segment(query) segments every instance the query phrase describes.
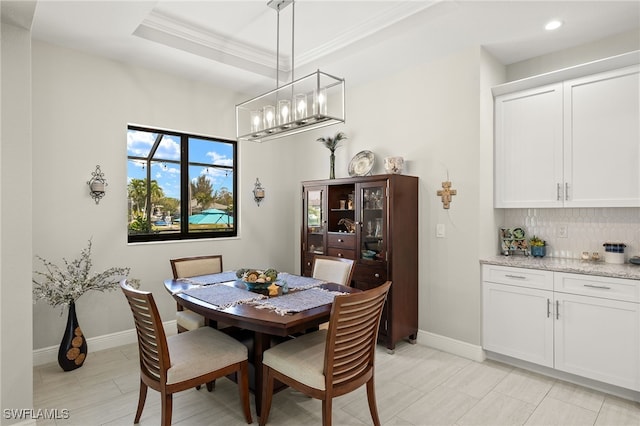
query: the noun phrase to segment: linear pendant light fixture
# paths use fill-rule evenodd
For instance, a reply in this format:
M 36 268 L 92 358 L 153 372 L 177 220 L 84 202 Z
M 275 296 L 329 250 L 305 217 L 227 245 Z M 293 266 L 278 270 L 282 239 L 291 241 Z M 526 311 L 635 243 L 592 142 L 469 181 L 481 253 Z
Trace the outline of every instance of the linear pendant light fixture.
M 295 0 L 270 0 L 267 5 L 278 12 L 277 24 L 276 89 L 236 105 L 236 123 L 238 140 L 245 140 L 259 142 L 282 137 L 334 124 L 345 123 L 345 110 L 344 79 L 330 75 L 319 70 L 294 81 L 294 39 L 295 13 Z M 292 4 L 292 51 L 291 82 L 280 87 L 279 72 L 279 56 L 280 11 Z

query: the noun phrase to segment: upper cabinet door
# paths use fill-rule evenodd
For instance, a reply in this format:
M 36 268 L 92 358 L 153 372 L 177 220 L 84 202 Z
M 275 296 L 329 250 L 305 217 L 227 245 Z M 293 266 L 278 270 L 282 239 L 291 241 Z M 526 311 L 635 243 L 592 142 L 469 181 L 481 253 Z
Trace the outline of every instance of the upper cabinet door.
M 565 207 L 640 207 L 640 67 L 638 65 L 564 82 L 564 120 L 564 133 L 565 161 L 564 172 L 567 191 L 565 195 Z
M 303 207 L 304 211 L 303 220 L 304 220 L 302 241 L 303 245 L 303 252 L 311 254 L 324 254 L 326 247 L 327 220 L 326 215 L 327 204 L 326 197 L 327 190 L 326 186 L 316 186 L 314 187 L 305 187 L 303 195 Z
M 360 230 L 359 239 L 360 263 L 386 262 L 387 258 L 387 249 L 388 211 L 387 180 L 383 180 L 358 184 L 356 187 L 358 196 Z
M 495 100 L 495 182 L 494 206 L 500 208 L 561 207 L 564 189 L 562 170 L 563 156 L 562 143 L 562 104 L 563 98 L 562 83 L 546 86 L 498 96 Z

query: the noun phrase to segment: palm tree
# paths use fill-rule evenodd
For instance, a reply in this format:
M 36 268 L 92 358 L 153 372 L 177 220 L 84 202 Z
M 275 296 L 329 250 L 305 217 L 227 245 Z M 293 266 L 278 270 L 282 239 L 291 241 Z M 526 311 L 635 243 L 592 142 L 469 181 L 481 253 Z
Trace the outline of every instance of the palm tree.
M 133 217 L 134 211 L 140 213 L 144 211 L 141 207 L 142 205 L 146 205 L 146 179 L 134 179 L 129 182 L 128 187 L 128 197 L 131 201 L 131 213 Z
M 191 182 L 191 196 L 195 199 L 202 209 L 206 209 L 209 205 L 213 199 L 213 187 L 210 180 L 204 175 L 199 175 L 195 182 Z
M 330 179 L 335 179 L 335 151 L 339 145 L 340 141 L 347 139 L 347 136 L 343 132 L 339 132 L 333 137 L 322 137 L 317 139 L 317 141 L 322 142 L 326 148 L 330 149 Z
M 151 186 L 148 188 L 146 179 L 131 179 L 128 185 L 128 196 L 132 203 L 132 215 L 133 217 L 134 204 L 136 208 L 136 213 L 141 214 L 145 213 L 150 202 L 154 204 L 164 197 L 163 191 L 156 180 L 151 180 Z M 150 200 L 147 194 L 148 192 L 150 195 Z

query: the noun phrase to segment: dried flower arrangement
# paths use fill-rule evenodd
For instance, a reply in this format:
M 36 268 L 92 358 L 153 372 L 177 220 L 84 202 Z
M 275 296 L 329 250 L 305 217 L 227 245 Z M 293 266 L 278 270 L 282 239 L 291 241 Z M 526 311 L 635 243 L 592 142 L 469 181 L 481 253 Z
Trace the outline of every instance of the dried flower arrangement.
M 86 292 L 93 290 L 102 292 L 111 291 L 117 288 L 120 280 L 126 278 L 131 270 L 127 267 L 112 267 L 102 272 L 95 274 L 91 273 L 92 264 L 91 255 L 92 242 L 90 238 L 87 246 L 81 253 L 80 258 L 70 261 L 63 258 L 64 266 L 62 268 L 39 256 L 36 257 L 44 264 L 46 272 L 34 271 L 36 275 L 42 277 L 41 281 L 33 278 L 33 292 L 35 299 L 41 299 L 53 306 L 63 306 L 73 303 Z M 135 287 L 139 287 L 139 280 L 129 280 L 129 284 Z

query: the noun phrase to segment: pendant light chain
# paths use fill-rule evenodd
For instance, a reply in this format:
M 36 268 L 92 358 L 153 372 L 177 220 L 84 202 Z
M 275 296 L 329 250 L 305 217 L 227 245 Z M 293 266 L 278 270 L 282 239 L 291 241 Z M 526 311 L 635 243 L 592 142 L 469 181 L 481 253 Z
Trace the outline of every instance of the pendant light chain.
M 276 51 L 276 88 L 280 88 L 279 75 L 279 67 L 280 53 L 279 55 L 280 49 L 279 50 L 280 40 L 280 5 L 281 7 L 280 3 L 277 8 L 277 35 L 276 42 L 277 46 Z
M 263 94 L 236 105 L 236 133 L 238 140 L 246 140 L 260 142 L 298 133 L 326 126 L 345 122 L 345 110 L 344 79 L 322 72 L 318 70 L 298 80 L 295 79 L 295 0 L 269 0 L 267 6 L 277 11 L 276 57 L 276 88 Z M 280 43 L 281 39 L 280 28 L 280 11 L 288 6 L 292 4 L 291 27 L 291 47 L 290 68 L 284 80 L 289 83 L 281 84 L 280 77 Z M 329 106 L 328 98 L 332 101 Z
M 295 81 L 294 74 L 294 61 L 295 57 L 294 52 L 295 30 L 295 0 L 292 3 L 292 21 L 291 40 L 292 44 L 291 51 L 291 81 Z
M 295 67 L 294 63 L 295 59 L 294 51 L 295 45 L 295 0 L 291 2 L 292 6 L 291 48 L 291 71 L 290 69 L 291 77 L 290 81 L 294 81 L 294 71 Z M 276 45 L 277 43 L 276 52 L 276 88 L 280 87 L 279 73 L 280 47 L 280 13 L 282 2 L 277 7 L 277 38 Z

